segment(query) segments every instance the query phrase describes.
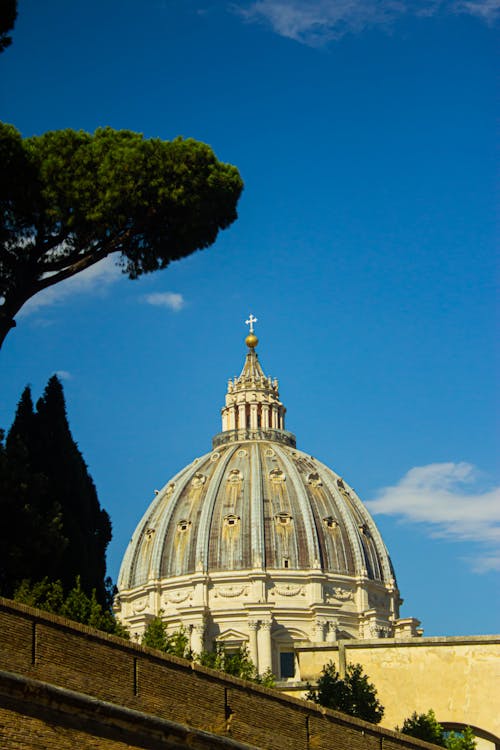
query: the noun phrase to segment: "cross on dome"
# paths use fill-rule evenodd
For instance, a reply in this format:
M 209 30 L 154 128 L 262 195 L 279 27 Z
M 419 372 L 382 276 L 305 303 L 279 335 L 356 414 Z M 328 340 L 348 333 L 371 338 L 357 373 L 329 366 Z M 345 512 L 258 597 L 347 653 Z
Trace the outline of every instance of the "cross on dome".
M 249 318 L 245 322 L 245 324 L 250 326 L 249 331 L 251 332 L 249 333 L 254 333 L 254 329 L 253 324 L 259 321 L 258 320 L 258 319 L 251 314 L 250 314 Z

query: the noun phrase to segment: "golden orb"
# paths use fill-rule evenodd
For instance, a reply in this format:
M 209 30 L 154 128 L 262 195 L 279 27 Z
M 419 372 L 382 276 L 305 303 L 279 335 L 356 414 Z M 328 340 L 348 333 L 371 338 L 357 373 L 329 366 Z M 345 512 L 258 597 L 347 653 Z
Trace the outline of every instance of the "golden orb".
M 246 345 L 250 348 L 253 349 L 258 345 L 258 341 L 259 341 L 257 337 L 254 333 L 250 333 L 246 338 L 245 341 Z

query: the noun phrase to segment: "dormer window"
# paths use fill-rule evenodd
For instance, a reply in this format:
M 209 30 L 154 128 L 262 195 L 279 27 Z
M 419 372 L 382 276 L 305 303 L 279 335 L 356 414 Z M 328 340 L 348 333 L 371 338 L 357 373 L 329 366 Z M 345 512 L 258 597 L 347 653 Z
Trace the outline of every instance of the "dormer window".
M 284 512 L 279 512 L 275 517 L 276 522 L 280 525 L 285 526 L 290 524 L 292 520 L 292 516 L 288 513 Z
M 320 487 L 322 486 L 322 482 L 320 478 L 318 473 L 314 472 L 316 473 L 310 473 L 308 476 L 308 483 L 313 486 Z
M 338 528 L 339 524 L 338 523 L 332 516 L 330 516 L 323 518 L 324 525 L 329 529 L 333 530 L 337 528 Z
M 238 469 L 231 469 L 228 475 L 227 480 L 229 483 L 234 484 L 239 483 L 243 478 L 241 471 Z
M 233 514 L 229 514 L 224 517 L 224 525 L 225 525 L 229 527 L 234 527 L 239 524 L 240 520 L 241 520 L 239 516 Z
M 191 524 L 191 522 L 187 520 L 183 519 L 184 520 L 179 521 L 177 525 L 177 531 L 182 533 L 186 532 L 189 528 Z

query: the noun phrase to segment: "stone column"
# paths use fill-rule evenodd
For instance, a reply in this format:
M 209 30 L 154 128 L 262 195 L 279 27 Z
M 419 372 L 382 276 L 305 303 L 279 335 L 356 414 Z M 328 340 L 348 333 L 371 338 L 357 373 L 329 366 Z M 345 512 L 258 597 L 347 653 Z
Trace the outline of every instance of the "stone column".
M 269 405 L 263 403 L 262 408 L 262 429 L 269 429 Z
M 258 662 L 257 632 L 258 628 L 258 620 L 253 619 L 248 621 L 249 633 L 249 654 L 252 661 L 257 668 Z
M 278 429 L 278 415 L 277 406 L 273 404 L 271 413 L 272 415 L 272 423 L 271 425 L 273 429 Z
M 229 412 L 229 429 L 232 430 L 236 429 L 236 408 L 235 406 L 231 406 Z
M 204 650 L 204 643 L 205 625 L 203 621 L 200 623 L 196 623 L 192 626 L 191 635 L 191 648 L 194 653 L 199 654 Z
M 315 619 L 314 632 L 314 638 L 316 642 L 323 642 L 325 633 L 325 620 L 319 618 Z
M 246 422 L 246 404 L 244 403 L 238 405 L 238 429 L 244 429 L 247 427 Z
M 271 626 L 272 624 L 271 619 L 260 621 L 260 627 L 258 633 L 258 672 L 262 675 L 267 669 L 272 670 L 272 655 L 271 632 Z
M 339 623 L 337 619 L 329 620 L 327 624 L 328 625 L 327 638 L 325 639 L 329 642 L 333 642 L 337 640 L 337 635 L 339 627 Z
M 257 404 L 251 404 L 250 409 L 250 428 L 256 431 L 257 427 Z

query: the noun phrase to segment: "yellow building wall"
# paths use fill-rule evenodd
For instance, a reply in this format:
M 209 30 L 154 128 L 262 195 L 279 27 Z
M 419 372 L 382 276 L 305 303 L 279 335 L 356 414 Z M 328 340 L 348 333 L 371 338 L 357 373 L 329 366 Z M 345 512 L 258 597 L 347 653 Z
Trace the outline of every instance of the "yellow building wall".
M 400 642 L 396 640 L 344 641 L 337 644 L 310 644 L 298 649 L 300 679 L 312 681 L 318 678 L 324 664 L 332 660 L 341 673 L 346 663 L 360 663 L 377 690 L 378 696 L 386 710 L 381 725 L 392 729 L 415 711 L 420 714 L 432 708 L 440 722 L 454 722 L 474 726 L 500 738 L 500 637 L 477 636 L 469 638 L 418 638 Z

